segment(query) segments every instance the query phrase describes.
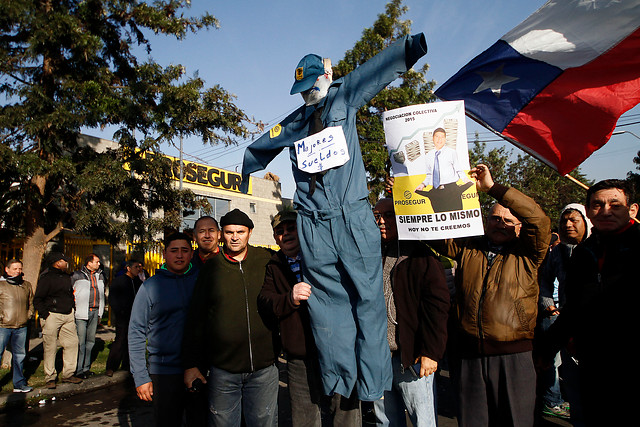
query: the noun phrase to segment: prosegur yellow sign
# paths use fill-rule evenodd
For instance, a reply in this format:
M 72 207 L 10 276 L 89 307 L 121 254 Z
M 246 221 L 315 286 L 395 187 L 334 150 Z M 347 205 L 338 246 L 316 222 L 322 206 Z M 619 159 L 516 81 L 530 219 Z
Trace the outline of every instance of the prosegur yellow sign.
M 236 192 L 240 192 L 239 187 L 242 181 L 241 174 L 193 162 L 183 161 L 183 182 Z M 172 156 L 162 155 L 171 161 L 171 178 L 175 180 L 180 180 L 180 159 Z M 251 182 L 250 180 L 248 193 L 252 194 Z

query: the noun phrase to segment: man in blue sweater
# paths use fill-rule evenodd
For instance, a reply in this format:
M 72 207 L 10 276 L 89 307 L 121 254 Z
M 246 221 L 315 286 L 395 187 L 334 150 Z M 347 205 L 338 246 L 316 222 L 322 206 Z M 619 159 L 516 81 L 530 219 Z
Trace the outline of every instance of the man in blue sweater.
M 181 360 L 181 349 L 185 319 L 197 276 L 195 269 L 191 265 L 192 251 L 191 238 L 183 233 L 176 233 L 165 239 L 164 264 L 157 270 L 155 275 L 144 282 L 135 297 L 129 327 L 129 348 L 130 366 L 139 399 L 152 402 L 157 426 L 181 426 L 187 397 L 183 381 L 183 372 Z M 148 365 L 145 355 L 148 350 Z

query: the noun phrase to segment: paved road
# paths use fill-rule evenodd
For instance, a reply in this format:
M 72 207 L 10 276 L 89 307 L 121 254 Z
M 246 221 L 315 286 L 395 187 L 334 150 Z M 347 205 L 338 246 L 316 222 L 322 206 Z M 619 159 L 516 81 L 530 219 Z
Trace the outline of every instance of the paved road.
M 146 427 L 154 424 L 151 405 L 138 399 L 136 395 L 132 381 L 130 379 L 99 390 L 64 398 L 48 400 L 41 405 L 36 405 L 32 407 L 20 406 L 9 409 L 4 413 L 0 414 L 0 426 L 14 427 L 25 426 L 112 426 Z M 445 370 L 438 379 L 439 427 L 456 427 L 457 423 L 454 414 L 451 396 L 449 379 Z M 286 404 L 288 399 L 286 383 L 281 381 L 280 394 L 280 401 L 286 403 L 280 407 L 279 422 L 281 427 L 289 427 L 291 423 L 287 413 L 289 409 Z M 568 422 L 552 419 L 542 419 L 538 426 L 542 427 L 571 426 Z M 371 426 L 365 414 L 364 426 Z M 282 381 L 287 378 L 282 376 Z
M 101 390 L 74 396 L 64 399 L 49 400 L 42 404 L 29 408 L 9 408 L 6 413 L 0 415 L 0 424 L 8 427 L 29 426 L 119 426 L 144 427 L 153 425 L 153 417 L 151 405 L 139 400 L 135 394 L 133 384 L 128 381 Z

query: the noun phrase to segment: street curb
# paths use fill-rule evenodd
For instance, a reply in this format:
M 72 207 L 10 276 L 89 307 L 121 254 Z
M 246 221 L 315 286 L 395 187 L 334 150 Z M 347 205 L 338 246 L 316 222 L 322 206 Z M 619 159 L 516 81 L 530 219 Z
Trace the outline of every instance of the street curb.
M 97 375 L 85 380 L 80 384 L 62 383 L 58 383 L 56 389 L 48 389 L 44 386 L 35 388 L 30 393 L 4 393 L 0 395 L 0 412 L 12 407 L 19 406 L 24 406 L 28 404 L 35 406 L 40 402 L 55 399 L 63 399 L 71 396 L 90 392 L 109 387 L 126 381 L 131 378 L 130 373 L 125 371 L 116 371 L 112 378 L 105 375 Z
M 40 387 L 34 387 L 34 391 L 27 393 L 0 393 L 0 412 L 3 412 L 7 407 L 30 405 L 38 405 L 38 402 L 43 400 L 60 399 L 79 394 L 105 388 L 126 381 L 130 376 L 129 371 L 116 371 L 112 377 L 108 377 L 103 374 L 93 376 L 85 380 L 80 384 L 63 383 L 58 381 L 56 389 L 47 389 L 44 385 Z M 106 342 L 111 341 L 115 338 L 115 327 L 101 324 L 97 327 L 96 337 Z M 42 343 L 42 337 L 34 337 L 29 339 L 29 347 L 27 358 L 31 355 L 35 348 Z

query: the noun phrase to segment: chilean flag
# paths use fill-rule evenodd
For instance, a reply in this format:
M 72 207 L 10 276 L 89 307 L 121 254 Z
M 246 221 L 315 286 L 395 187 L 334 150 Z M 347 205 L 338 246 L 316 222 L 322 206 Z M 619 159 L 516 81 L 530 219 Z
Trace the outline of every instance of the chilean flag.
M 484 52 L 471 61 L 434 93 L 442 100 L 464 100 L 467 115 L 552 167 L 562 174 L 567 174 L 608 141 L 620 116 L 640 102 L 640 0 L 551 0 Z

